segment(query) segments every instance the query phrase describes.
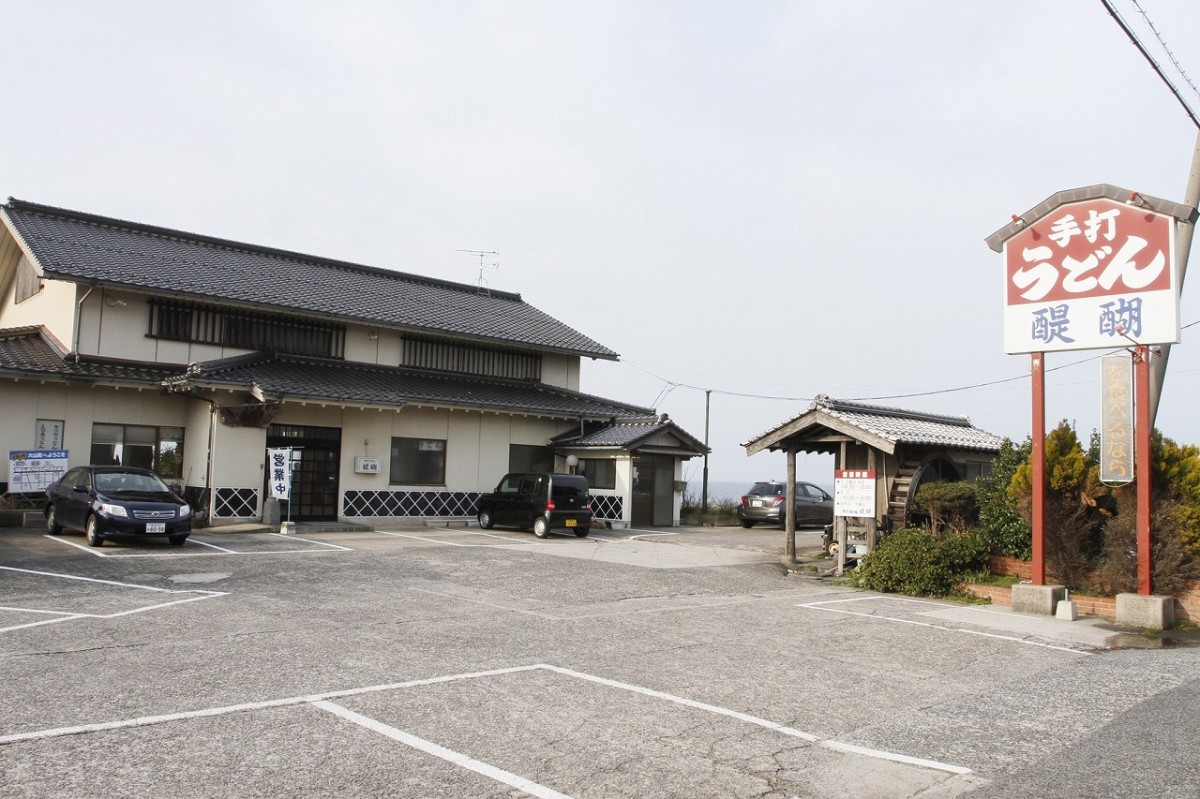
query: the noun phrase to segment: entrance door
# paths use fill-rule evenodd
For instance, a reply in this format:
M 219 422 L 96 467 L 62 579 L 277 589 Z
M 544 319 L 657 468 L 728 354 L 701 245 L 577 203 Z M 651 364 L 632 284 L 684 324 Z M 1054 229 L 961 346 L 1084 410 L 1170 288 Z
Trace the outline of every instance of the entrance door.
M 269 425 L 266 443 L 268 448 L 289 447 L 298 448 L 294 451 L 290 507 L 290 520 L 295 521 L 336 521 L 338 512 L 340 448 L 340 429 L 291 425 Z M 281 501 L 281 518 L 289 519 L 289 501 Z
M 634 526 L 671 526 L 674 522 L 674 474 L 675 460 L 672 456 L 662 455 L 637 456 L 633 460 L 633 468 L 635 474 L 631 515 L 631 521 Z

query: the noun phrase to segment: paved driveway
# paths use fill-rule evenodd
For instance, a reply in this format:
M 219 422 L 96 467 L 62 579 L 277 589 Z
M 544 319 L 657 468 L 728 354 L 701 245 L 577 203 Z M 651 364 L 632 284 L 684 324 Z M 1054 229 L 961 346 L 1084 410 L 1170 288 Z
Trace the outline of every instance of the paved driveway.
M 471 528 L 400 529 L 305 536 L 197 534 L 183 547 L 141 543 L 90 550 L 28 529 L 0 531 L 0 797 L 478 796 L 611 797 L 1197 796 L 1200 780 L 1191 732 L 1200 711 L 1198 650 L 1105 650 L 1114 631 L 1101 626 L 1021 617 L 996 609 L 859 592 L 779 567 L 782 533 L 764 530 L 599 531 L 590 539 Z

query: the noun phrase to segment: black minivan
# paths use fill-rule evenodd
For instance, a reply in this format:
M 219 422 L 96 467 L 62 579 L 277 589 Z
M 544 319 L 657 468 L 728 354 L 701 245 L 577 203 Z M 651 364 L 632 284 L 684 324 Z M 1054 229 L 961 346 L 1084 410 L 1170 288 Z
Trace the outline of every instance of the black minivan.
M 479 500 L 477 518 L 481 527 L 489 529 L 496 525 L 507 525 L 532 530 L 537 537 L 544 539 L 552 529 L 572 532 L 579 537 L 588 536 L 591 524 L 591 499 L 586 478 L 580 475 L 549 473 L 511 473 L 504 476 L 493 493 L 482 495 Z

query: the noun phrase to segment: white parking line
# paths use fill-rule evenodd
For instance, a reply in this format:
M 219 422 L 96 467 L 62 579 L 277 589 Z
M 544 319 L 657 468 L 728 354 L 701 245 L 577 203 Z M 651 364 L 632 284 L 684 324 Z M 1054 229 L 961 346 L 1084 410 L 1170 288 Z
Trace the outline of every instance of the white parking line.
M 471 535 L 493 539 L 504 543 L 465 543 L 446 540 L 439 538 L 390 531 L 376 530 L 377 534 L 441 545 L 464 548 L 502 548 L 507 546 L 535 544 L 542 542 L 531 534 L 529 540 L 514 538 L 498 534 L 479 532 L 467 529 L 451 529 L 452 533 L 460 535 Z M 517 535 L 521 535 L 518 530 L 513 532 Z
M 425 740 L 328 701 L 316 701 L 313 705 L 379 734 L 383 735 L 413 748 L 517 789 L 540 799 L 571 799 L 571 797 L 528 779 Z
M 0 735 L 0 746 L 18 742 L 150 725 L 293 705 L 313 704 L 357 723 L 360 719 L 370 722 L 364 726 L 464 767 L 467 761 L 491 769 L 495 768 L 357 714 L 333 704 L 331 700 L 379 692 L 541 670 L 646 696 L 733 719 L 815 744 L 826 749 L 944 772 L 960 776 L 971 774 L 972 770 L 966 767 L 869 748 L 825 738 L 756 716 L 644 687 L 548 664 L 533 664 L 522 666 L 435 677 L 331 692 L 132 719 L 56 728 L 31 732 Z M 511 776 L 518 780 L 524 780 L 496 768 L 496 772 Z M 501 781 L 525 791 L 530 791 L 505 780 Z M 542 794 L 534 796 L 564 796 L 556 793 Z M 545 787 L 529 781 L 528 786 Z
M 160 609 L 176 605 L 224 596 L 229 593 L 190 589 L 184 590 L 167 589 L 154 586 L 126 583 L 74 575 L 31 570 L 5 566 L 0 566 L 2 570 L 32 575 L 93 583 L 131 589 L 150 591 L 174 595 L 187 594 L 195 595 L 128 610 L 107 614 L 85 613 L 70 611 L 60 611 L 10 606 L 0 607 L 4 611 L 53 615 L 53 618 L 4 627 L 0 627 L 0 633 L 7 632 L 86 618 L 109 619 Z
M 351 548 L 326 542 L 302 538 L 296 536 L 291 534 L 285 534 L 274 532 L 268 535 L 280 537 L 290 541 L 299 541 L 329 548 L 330 549 L 342 551 L 353 551 Z
M 276 549 L 251 551 L 230 549 L 197 538 L 193 533 L 182 547 L 176 546 L 155 551 L 137 551 L 115 550 L 106 553 L 102 548 L 89 546 L 57 536 L 47 534 L 42 536 L 50 540 L 76 548 L 100 558 L 121 559 L 144 558 L 172 558 L 223 555 L 243 555 L 248 556 L 290 554 L 316 554 L 332 551 L 354 551 L 350 548 L 330 543 L 274 533 L 266 533 L 284 539 L 312 544 L 325 549 Z M 210 552 L 186 551 L 182 548 L 189 544 L 198 545 L 216 551 Z
M 956 608 L 961 607 L 956 605 L 892 596 L 867 596 L 854 598 L 798 604 L 797 607 L 910 625 L 942 630 L 950 632 L 1004 640 L 1016 643 L 1070 653 L 1076 655 L 1084 655 L 1089 654 L 1080 650 L 1017 637 L 941 625 L 915 620 L 847 610 L 822 606 L 826 605 L 878 600 L 915 603 L 943 608 Z

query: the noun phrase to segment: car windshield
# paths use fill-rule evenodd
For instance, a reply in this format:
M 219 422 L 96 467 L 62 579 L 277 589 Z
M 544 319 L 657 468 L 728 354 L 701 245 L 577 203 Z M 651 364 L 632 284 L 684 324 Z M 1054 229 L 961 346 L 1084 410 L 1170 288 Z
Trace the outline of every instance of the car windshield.
M 783 485 L 778 483 L 767 483 L 763 482 L 754 484 L 747 492 L 747 495 L 762 496 L 781 496 L 785 494 L 785 489 Z
M 96 472 L 95 477 L 95 486 L 98 491 L 111 493 L 124 491 L 135 492 L 170 492 L 169 488 L 156 475 L 134 472 Z

